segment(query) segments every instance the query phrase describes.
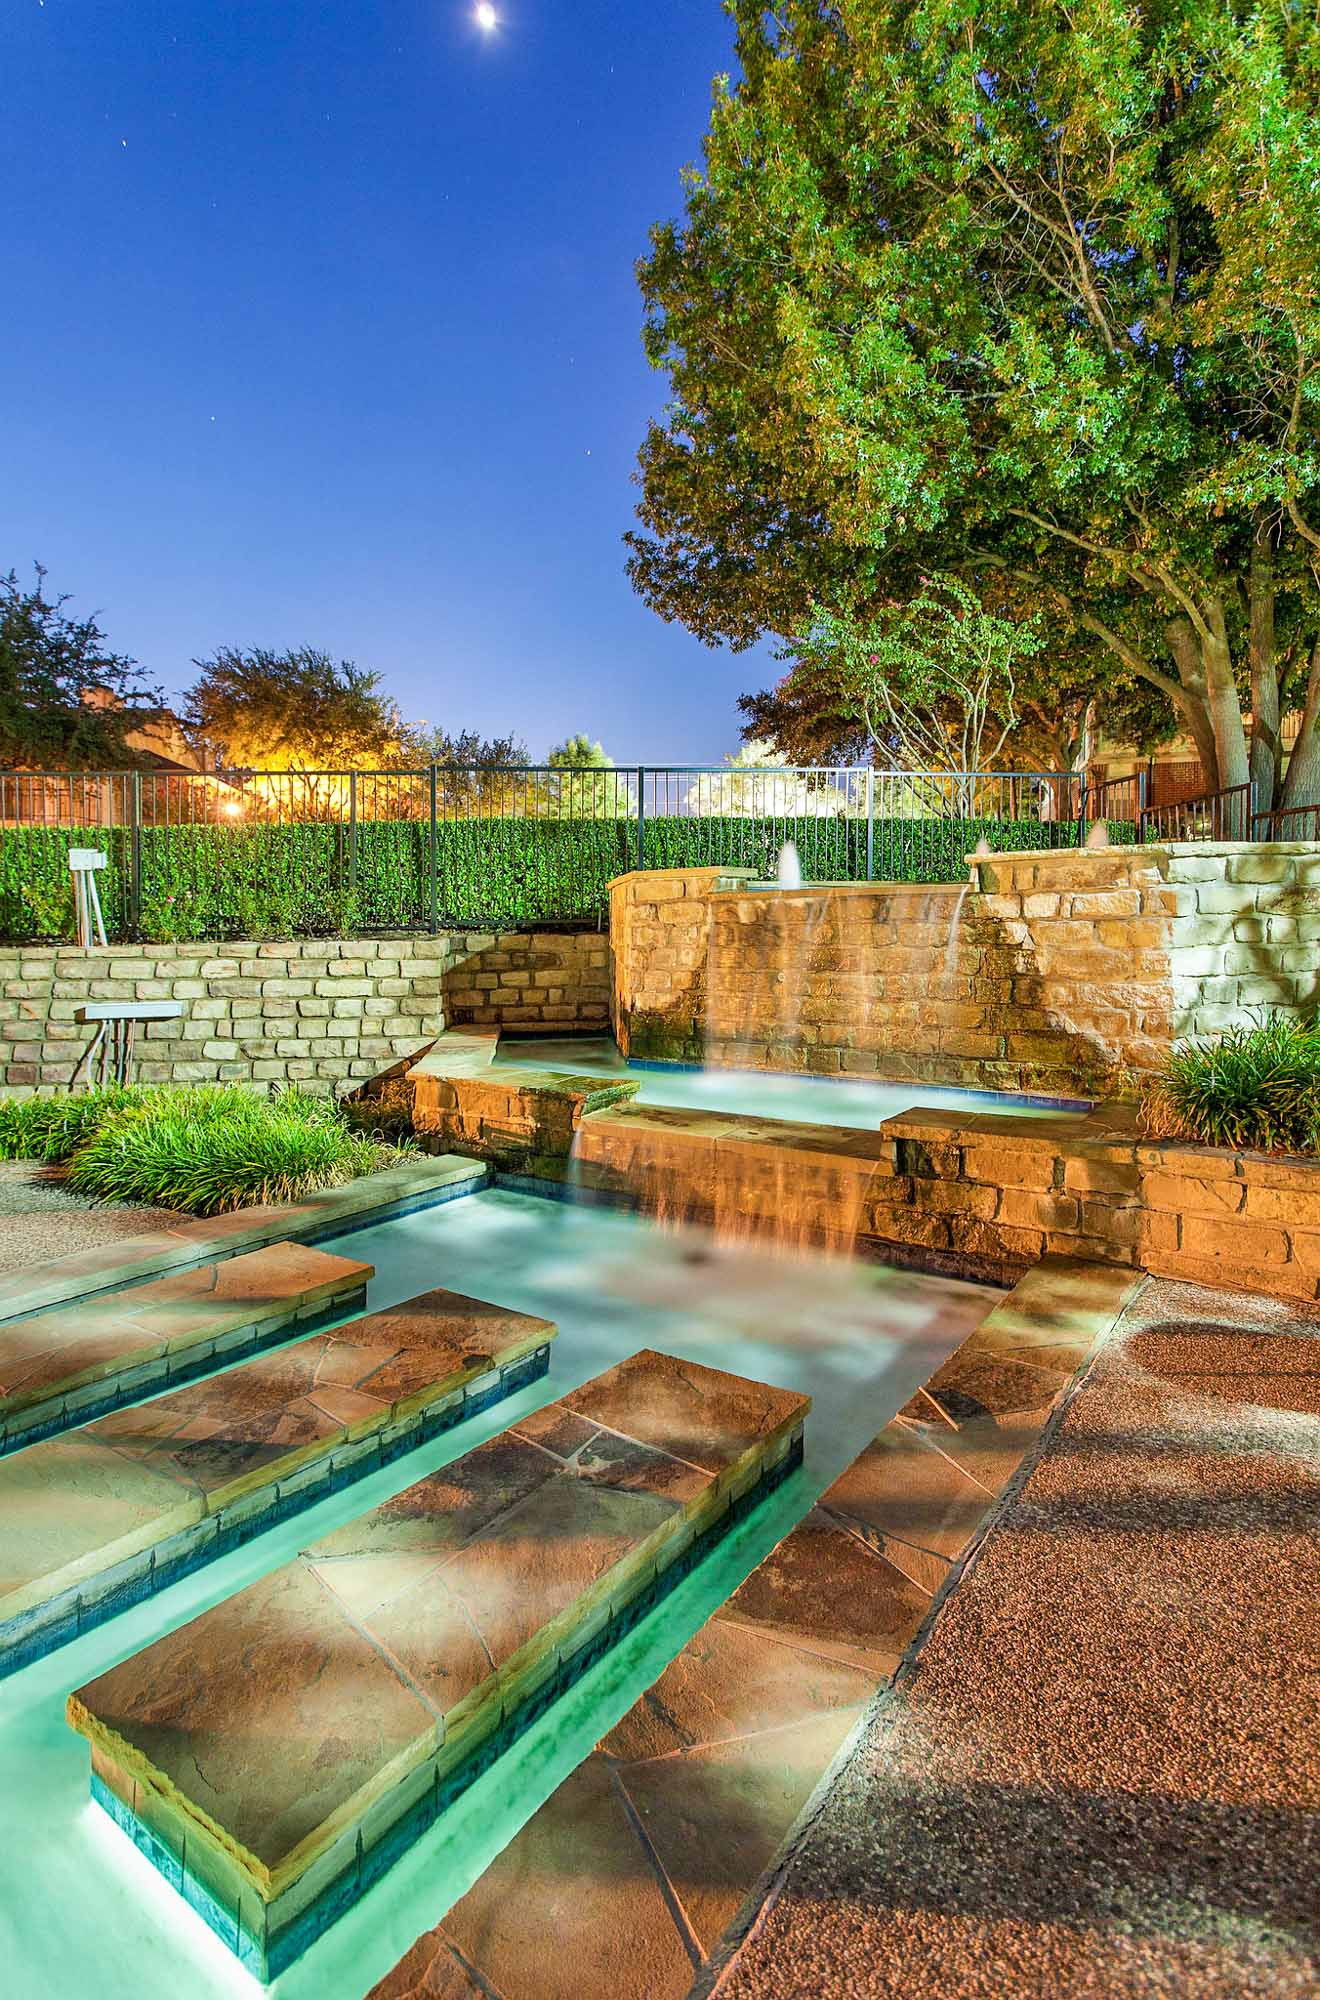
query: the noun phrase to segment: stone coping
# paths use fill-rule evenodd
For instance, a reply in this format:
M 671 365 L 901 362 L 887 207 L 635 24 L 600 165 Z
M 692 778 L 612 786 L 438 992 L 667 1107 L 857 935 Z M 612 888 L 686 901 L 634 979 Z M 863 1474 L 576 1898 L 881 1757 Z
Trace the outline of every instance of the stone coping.
M 374 1267 L 294 1243 L 277 1243 L 213 1264 L 196 1266 L 123 1291 L 98 1294 L 72 1305 L 0 1324 L 0 1454 L 26 1446 L 232 1358 L 285 1337 L 293 1325 L 340 1315 L 362 1304 Z
M 516 2000 L 573 2000 L 584 1991 L 608 1992 L 616 2000 L 682 2000 L 718 1961 L 741 1912 L 745 1922 L 775 1858 L 871 1701 L 920 1641 L 950 1585 L 1096 1341 L 1110 1330 L 1143 1281 L 1132 1274 L 1052 1259 L 1036 1267 L 850 1466 L 530 1820 L 476 1883 L 374 1989 L 369 2000 L 474 2000 L 493 1991 Z
M 300 1339 L 272 1353 L 37 1445 L 0 1463 L 0 1517 L 5 1522 L 0 1572 L 0 1675 L 14 1670 L 421 1442 L 488 1407 L 545 1373 L 555 1329 L 551 1322 L 438 1289 L 398 1306 Z M 300 1255 L 346 1266 L 313 1250 Z M 371 1266 L 347 1266 L 365 1279 Z
M 301 1952 L 569 1682 L 603 1652 L 762 1487 L 797 1461 L 808 1398 L 645 1350 L 311 1546 L 302 1555 L 70 1696 L 69 1723 L 92 1741 L 93 1792 L 250 1968 L 268 1978 Z
M 413 1160 L 310 1195 L 293 1204 L 251 1207 L 211 1218 L 183 1218 L 147 1233 L 0 1275 L 0 1323 L 59 1304 L 132 1285 L 169 1270 L 223 1260 L 268 1243 L 291 1240 L 309 1244 L 471 1191 L 485 1180 L 485 1170 L 471 1159 L 444 1154 Z

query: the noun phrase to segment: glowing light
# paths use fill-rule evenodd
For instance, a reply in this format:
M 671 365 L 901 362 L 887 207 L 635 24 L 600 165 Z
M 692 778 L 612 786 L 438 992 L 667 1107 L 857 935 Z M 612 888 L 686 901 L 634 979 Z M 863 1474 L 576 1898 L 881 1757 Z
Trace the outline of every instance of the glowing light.
M 492 33 L 499 26 L 499 17 L 495 6 L 488 0 L 478 0 L 474 13 L 474 19 L 477 26 L 485 33 Z
M 227 816 L 234 817 L 240 816 L 243 811 L 243 804 L 241 800 L 231 797 L 223 801 L 222 809 Z

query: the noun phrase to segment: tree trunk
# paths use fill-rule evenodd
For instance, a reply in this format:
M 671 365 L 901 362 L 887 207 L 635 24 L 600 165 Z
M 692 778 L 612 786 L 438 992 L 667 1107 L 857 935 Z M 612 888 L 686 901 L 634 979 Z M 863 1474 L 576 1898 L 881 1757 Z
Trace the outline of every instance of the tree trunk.
M 1249 756 L 1249 774 L 1255 789 L 1256 811 L 1271 811 L 1276 797 L 1281 758 L 1279 681 L 1276 662 L 1275 599 L 1272 554 L 1269 542 L 1258 533 L 1253 543 L 1251 566 L 1249 652 L 1252 711 L 1252 727 Z
M 1247 785 L 1250 777 L 1247 743 L 1222 604 L 1213 599 L 1206 607 L 1208 634 L 1201 643 L 1206 685 L 1206 701 L 1215 744 L 1219 789 L 1228 789 Z
M 1206 791 L 1216 791 L 1221 787 L 1217 744 L 1208 704 L 1205 672 L 1196 635 L 1188 621 L 1180 617 L 1169 621 L 1166 626 L 1166 640 L 1177 667 L 1180 685 L 1183 691 L 1182 714 L 1193 740 L 1203 769 Z
M 1320 804 L 1320 637 L 1312 648 L 1306 694 L 1299 736 L 1290 758 L 1281 800 L 1284 808 Z

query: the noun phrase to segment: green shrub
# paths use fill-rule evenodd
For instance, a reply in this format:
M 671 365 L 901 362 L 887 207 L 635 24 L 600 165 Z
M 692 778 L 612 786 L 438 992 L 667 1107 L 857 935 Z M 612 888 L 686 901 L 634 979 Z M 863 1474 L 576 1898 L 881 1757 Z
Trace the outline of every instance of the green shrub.
M 1181 1043 L 1167 1058 L 1162 1070 L 1144 1086 L 1142 1124 L 1149 1135 L 1261 1152 L 1313 1154 L 1320 1150 L 1320 1027 L 1273 1015 L 1257 1026 L 1230 1030 L 1218 1038 Z
M 80 1144 L 113 1114 L 140 1104 L 150 1093 L 139 1087 L 114 1086 L 81 1094 L 23 1100 L 0 1098 L 0 1159 L 37 1159 L 51 1164 L 66 1161 Z
M 382 930 L 426 930 L 432 921 L 430 822 L 410 819 L 360 822 L 354 842 L 346 825 L 328 823 L 144 826 L 140 838 L 140 933 L 147 942 L 326 935 Z M 508 816 L 441 820 L 436 829 L 434 911 L 439 927 L 480 929 L 605 919 L 609 879 L 638 866 L 639 834 L 637 819 L 563 819 Z M 807 880 L 861 881 L 867 873 L 867 823 L 861 818 L 786 819 L 672 815 L 646 816 L 640 835 L 646 867 L 742 866 L 772 876 L 779 848 L 788 837 L 796 841 Z M 67 855 L 70 845 L 101 847 L 109 857 L 97 880 L 110 936 L 133 934 L 131 843 L 121 829 L 21 827 L 0 831 L 0 937 L 13 941 L 71 934 Z M 982 838 L 999 851 L 1076 845 L 1076 823 L 1027 820 L 877 818 L 872 829 L 873 875 L 880 881 L 941 883 L 964 879 L 966 857 Z M 1114 842 L 1133 840 L 1135 828 L 1110 824 Z
M 217 1085 L 201 1088 L 115 1089 L 50 1100 L 0 1101 L 0 1151 L 7 1157 L 34 1157 L 66 1163 L 69 1185 L 92 1197 L 158 1206 L 208 1216 L 256 1203 L 292 1201 L 313 1190 L 336 1185 L 380 1167 L 389 1156 L 374 1139 L 353 1129 L 335 1104 L 292 1092 L 268 1099 L 238 1088 Z

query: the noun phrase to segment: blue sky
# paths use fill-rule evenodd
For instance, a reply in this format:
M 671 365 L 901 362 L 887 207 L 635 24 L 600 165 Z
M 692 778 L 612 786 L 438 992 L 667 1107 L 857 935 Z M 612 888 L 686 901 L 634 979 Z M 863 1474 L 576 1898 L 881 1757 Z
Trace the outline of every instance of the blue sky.
M 618 761 L 715 761 L 738 745 L 737 694 L 774 677 L 769 654 L 711 652 L 636 600 L 622 571 L 637 447 L 667 387 L 645 364 L 633 267 L 651 222 L 680 208 L 679 169 L 698 158 L 713 76 L 730 64 L 730 28 L 717 0 L 498 0 L 501 28 L 484 39 L 462 0 L 6 0 L 0 32 L 0 166 L 6 197 L 6 297 L 0 317 L 0 569 L 42 560 L 79 610 L 100 609 L 108 636 L 175 693 L 191 679 L 190 661 L 222 644 L 317 645 L 380 670 L 407 714 L 449 727 L 521 733 L 536 757 L 575 728 L 599 736 Z

